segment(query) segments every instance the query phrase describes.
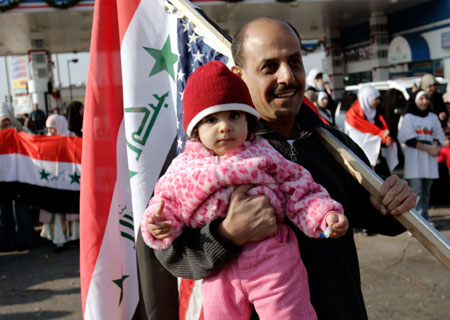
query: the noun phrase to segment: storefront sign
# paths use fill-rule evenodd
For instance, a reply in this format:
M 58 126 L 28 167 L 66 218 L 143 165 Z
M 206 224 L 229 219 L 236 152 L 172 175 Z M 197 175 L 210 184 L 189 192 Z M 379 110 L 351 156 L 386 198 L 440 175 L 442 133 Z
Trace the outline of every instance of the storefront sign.
M 391 42 L 389 46 L 388 53 L 388 61 L 390 64 L 394 64 L 411 62 L 412 60 L 412 54 L 410 46 L 408 42 L 405 37 L 400 36 L 396 36 Z
M 446 32 L 441 34 L 442 48 L 447 49 L 445 48 L 450 48 L 450 32 Z

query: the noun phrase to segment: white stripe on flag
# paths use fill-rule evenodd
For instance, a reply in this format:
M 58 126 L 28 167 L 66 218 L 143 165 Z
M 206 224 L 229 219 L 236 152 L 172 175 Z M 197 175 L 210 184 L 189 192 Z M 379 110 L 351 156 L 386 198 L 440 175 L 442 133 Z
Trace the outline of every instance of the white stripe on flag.
M 33 185 L 57 189 L 65 190 L 80 191 L 80 181 L 81 165 L 76 163 L 38 160 L 32 158 L 21 154 L 13 153 L 11 154 L 4 154 L 0 155 L 0 181 L 11 182 L 16 181 Z
M 177 50 L 176 37 L 176 18 L 164 12 L 163 1 L 141 1 L 128 27 L 123 39 L 121 47 L 121 53 L 124 105 L 124 116 L 126 136 L 128 146 L 127 150 L 130 175 L 135 232 L 136 236 L 139 229 L 140 219 L 147 205 L 177 132 L 176 121 L 176 82 L 163 67 L 161 70 L 155 68 L 161 63 L 148 50 L 158 51 L 167 48 L 163 53 L 170 56 Z M 172 69 L 174 76 L 176 72 L 176 64 L 165 66 Z
M 118 133 L 117 146 L 117 178 L 105 232 L 92 277 L 84 315 L 86 320 L 93 320 L 104 319 L 113 320 L 132 319 L 135 310 L 139 299 L 134 235 L 132 227 L 133 222 L 130 195 L 129 180 L 126 157 L 123 151 L 126 147 L 123 125 L 123 121 Z

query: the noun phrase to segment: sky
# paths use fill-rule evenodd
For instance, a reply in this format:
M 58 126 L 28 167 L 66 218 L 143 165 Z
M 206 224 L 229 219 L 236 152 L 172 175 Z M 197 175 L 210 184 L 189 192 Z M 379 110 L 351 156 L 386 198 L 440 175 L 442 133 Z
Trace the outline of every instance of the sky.
M 69 83 L 67 67 L 67 60 L 78 59 L 78 63 L 69 63 L 70 71 L 71 83 L 75 85 L 82 83 L 86 83 L 87 79 L 87 74 L 89 62 L 89 55 L 88 51 L 83 53 L 74 53 L 51 55 L 55 65 L 53 69 L 53 73 L 55 81 L 54 85 L 55 89 L 58 85 L 59 81 L 61 81 L 63 87 L 67 87 Z M 324 52 L 317 52 L 303 57 L 306 74 L 313 68 L 317 68 L 322 71 L 322 60 L 325 56 Z M 5 96 L 8 95 L 7 76 L 5 69 L 5 58 L 9 65 L 10 57 L 0 57 L 0 102 L 5 101 Z M 58 61 L 59 63 L 59 75 L 58 72 Z M 11 91 L 13 86 L 10 83 Z M 9 72 L 9 76 L 11 76 L 11 72 Z M 61 80 L 58 78 L 60 74 Z
M 67 67 L 67 60 L 78 59 L 78 63 L 69 63 L 71 82 L 74 86 L 87 81 L 87 73 L 89 62 L 89 52 L 81 52 L 79 53 L 73 53 L 52 55 L 52 59 L 54 63 L 53 74 L 55 80 L 54 87 L 57 87 L 59 82 L 61 81 L 63 87 L 67 87 L 69 83 Z M 8 94 L 7 75 L 5 67 L 5 58 L 9 66 L 10 61 L 10 57 L 0 57 L 0 101 L 3 102 Z M 12 91 L 12 85 L 10 81 L 10 87 Z M 11 78 L 11 73 L 9 70 L 9 75 Z M 61 80 L 58 79 L 60 74 Z M 58 67 L 58 61 L 59 63 L 59 69 Z M 58 74 L 58 68 L 59 70 L 59 75 Z

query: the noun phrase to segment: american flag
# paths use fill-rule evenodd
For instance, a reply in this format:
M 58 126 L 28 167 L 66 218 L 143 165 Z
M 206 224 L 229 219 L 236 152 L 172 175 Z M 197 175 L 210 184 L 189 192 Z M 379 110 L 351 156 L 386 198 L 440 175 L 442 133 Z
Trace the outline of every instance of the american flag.
M 199 67 L 211 61 L 216 60 L 222 61 L 223 63 L 227 64 L 228 58 L 205 43 L 203 37 L 199 35 L 195 32 L 192 24 L 187 19 L 179 19 L 177 28 L 178 36 L 178 48 L 179 58 L 177 74 L 177 152 L 181 153 L 184 149 L 186 135 L 182 124 L 183 122 L 183 95 L 187 80 L 192 73 Z

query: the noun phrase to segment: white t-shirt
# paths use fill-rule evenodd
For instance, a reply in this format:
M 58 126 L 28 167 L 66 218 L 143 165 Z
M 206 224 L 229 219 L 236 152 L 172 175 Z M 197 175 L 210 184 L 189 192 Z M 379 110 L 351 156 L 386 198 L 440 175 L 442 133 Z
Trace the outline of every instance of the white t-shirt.
M 426 117 L 420 117 L 409 113 L 404 116 L 398 135 L 398 140 L 402 143 L 415 138 L 420 142 L 427 142 L 430 146 L 434 140 L 438 140 L 441 145 L 444 143 L 444 134 L 438 117 L 430 111 Z M 405 179 L 423 178 L 434 179 L 440 178 L 439 177 L 437 157 L 433 157 L 426 152 L 413 147 L 405 146 L 404 153 L 405 157 L 404 174 Z

